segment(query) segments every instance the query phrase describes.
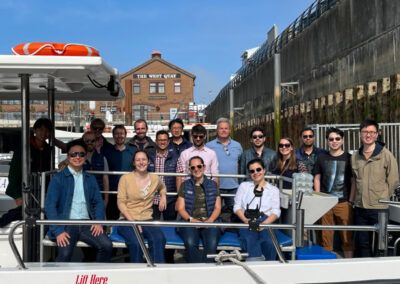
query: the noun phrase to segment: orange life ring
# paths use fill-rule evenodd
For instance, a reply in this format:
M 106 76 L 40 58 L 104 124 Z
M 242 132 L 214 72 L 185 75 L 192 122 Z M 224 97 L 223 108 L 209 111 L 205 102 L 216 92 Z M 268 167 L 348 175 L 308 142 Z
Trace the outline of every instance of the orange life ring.
M 23 43 L 16 46 L 12 48 L 12 52 L 16 55 L 32 55 L 55 56 L 100 56 L 99 51 L 94 48 L 87 45 L 81 44 L 70 43 L 66 44 L 62 43 L 33 42 L 32 42 L 30 43 Z

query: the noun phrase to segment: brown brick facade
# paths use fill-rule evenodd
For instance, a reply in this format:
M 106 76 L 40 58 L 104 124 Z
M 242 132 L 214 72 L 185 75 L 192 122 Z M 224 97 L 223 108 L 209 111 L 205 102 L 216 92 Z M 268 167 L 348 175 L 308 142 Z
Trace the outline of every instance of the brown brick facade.
M 122 109 L 125 113 L 126 124 L 131 126 L 133 121 L 139 118 L 143 118 L 154 123 L 167 123 L 170 118 L 170 109 L 177 109 L 181 112 L 187 113 L 189 102 L 193 102 L 194 84 L 195 76 L 188 72 L 162 59 L 160 52 L 153 52 L 151 59 L 126 73 L 121 76 L 121 85 L 124 89 L 126 95 L 122 105 Z

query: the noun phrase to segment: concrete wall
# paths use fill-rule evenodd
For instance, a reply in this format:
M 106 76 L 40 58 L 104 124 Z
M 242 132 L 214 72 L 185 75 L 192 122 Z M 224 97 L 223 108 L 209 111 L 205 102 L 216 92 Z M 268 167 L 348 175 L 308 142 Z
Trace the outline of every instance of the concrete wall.
M 282 82 L 300 81 L 295 96 L 282 94 L 282 106 L 289 107 L 349 89 L 374 81 L 400 73 L 400 0 L 340 0 L 332 7 L 308 26 L 299 32 L 288 29 L 283 32 L 279 44 L 276 48 L 281 55 L 281 72 Z M 243 115 L 236 115 L 235 120 L 236 128 L 258 122 L 272 121 L 273 103 L 273 61 L 271 57 L 263 62 L 256 62 L 256 67 L 249 72 L 234 84 L 234 107 L 244 107 Z M 229 110 L 228 84 L 219 94 L 217 98 L 208 107 L 206 113 L 208 122 L 213 122 L 222 115 L 228 115 Z M 318 121 L 308 121 L 308 123 L 318 123 Z M 340 116 L 335 119 L 341 120 Z M 333 121 L 338 123 L 342 121 Z

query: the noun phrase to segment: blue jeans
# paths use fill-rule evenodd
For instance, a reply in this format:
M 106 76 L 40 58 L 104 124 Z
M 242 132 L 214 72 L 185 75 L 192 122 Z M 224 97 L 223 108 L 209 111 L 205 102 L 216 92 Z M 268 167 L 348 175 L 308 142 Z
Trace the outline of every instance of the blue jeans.
M 182 238 L 184 242 L 185 247 L 187 251 L 187 261 L 190 263 L 209 262 L 213 261 L 206 258 L 207 254 L 215 254 L 221 233 L 220 228 L 200 228 L 184 227 L 178 229 L 178 233 Z M 200 238 L 202 239 L 204 250 L 203 248 L 203 253 L 200 252 L 199 247 L 199 242 Z
M 156 227 L 152 227 L 142 226 L 142 233 L 143 237 L 147 240 L 150 252 L 150 256 L 152 260 L 156 263 L 165 263 L 164 250 L 166 242 L 164 235 L 160 229 Z M 139 263 L 143 262 L 143 253 L 137 238 L 132 227 L 122 226 L 118 226 L 117 231 L 124 239 L 127 246 L 129 250 L 130 256 L 130 261 L 133 263 Z
M 84 242 L 93 247 L 97 250 L 96 262 L 110 262 L 112 253 L 112 243 L 105 233 L 103 233 L 98 236 L 93 236 L 90 230 L 91 226 L 66 226 L 65 230 L 70 236 L 69 245 L 62 247 L 57 247 L 58 254 L 55 262 L 69 262 L 71 259 L 76 244 L 79 240 Z
M 250 257 L 260 257 L 262 254 L 266 260 L 275 260 L 277 255 L 276 251 L 269 234 L 267 229 L 265 229 L 259 232 L 254 232 L 247 229 L 240 229 L 239 233 L 241 244 L 242 249 L 248 253 Z
M 355 245 L 356 249 L 355 254 L 356 257 L 372 257 L 372 235 L 371 237 L 372 232 L 364 231 L 357 231 L 355 234 Z M 374 225 L 378 223 L 378 214 L 380 211 L 384 211 L 384 209 L 367 209 L 356 207 L 354 211 L 354 225 Z
M 221 197 L 223 204 L 222 210 L 225 212 L 228 210 L 230 210 L 230 212 L 233 212 L 234 201 L 234 197 Z M 224 189 L 220 188 L 220 194 L 236 194 L 237 190 L 237 188 L 231 189 Z

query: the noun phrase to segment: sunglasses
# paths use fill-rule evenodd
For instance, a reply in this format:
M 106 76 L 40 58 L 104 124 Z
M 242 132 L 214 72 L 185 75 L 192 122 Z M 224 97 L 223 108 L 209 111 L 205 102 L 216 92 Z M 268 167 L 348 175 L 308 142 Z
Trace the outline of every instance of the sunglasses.
M 103 131 L 104 129 L 104 127 L 92 127 L 93 131 Z
M 77 157 L 81 157 L 82 158 L 86 156 L 86 153 L 84 152 L 71 152 L 73 153 L 69 153 L 69 157 L 73 158 Z
M 203 135 L 192 135 L 193 139 L 204 139 L 205 136 Z
M 264 135 L 253 135 L 252 138 L 254 139 L 258 139 L 256 138 L 260 139 L 264 138 Z
M 204 165 L 200 164 L 196 166 L 190 166 L 190 170 L 193 171 L 197 168 L 197 169 L 201 169 L 204 167 L 202 166 Z
M 228 157 L 230 154 L 229 150 L 227 145 L 225 145 L 224 144 L 223 149 Z
M 314 135 L 303 135 L 302 138 L 305 139 L 309 139 L 314 138 Z
M 330 142 L 337 141 L 341 141 L 342 138 L 340 137 L 332 137 L 328 138 L 329 143 Z
M 95 143 L 96 140 L 84 140 L 84 143 L 88 144 L 92 144 Z
M 250 174 L 253 174 L 257 172 L 257 173 L 262 171 L 262 168 L 258 167 L 260 168 L 252 169 L 249 170 Z
M 281 148 L 290 148 L 291 146 L 291 144 L 289 143 L 285 143 L 287 144 L 279 144 L 278 147 Z

